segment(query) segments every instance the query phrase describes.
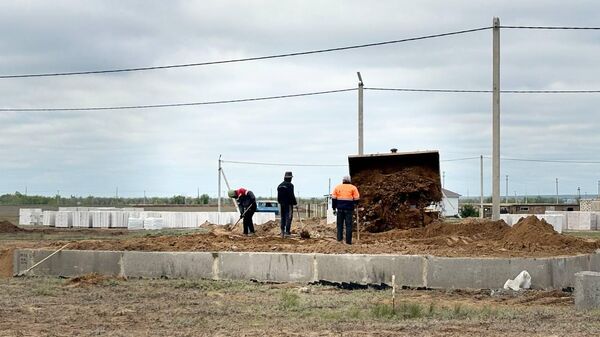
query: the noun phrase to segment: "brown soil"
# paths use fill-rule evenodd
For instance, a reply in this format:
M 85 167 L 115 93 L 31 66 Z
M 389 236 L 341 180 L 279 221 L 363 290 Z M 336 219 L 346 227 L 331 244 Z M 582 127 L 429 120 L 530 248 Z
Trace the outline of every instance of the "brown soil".
M 102 275 L 95 273 L 91 273 L 71 278 L 64 284 L 69 287 L 80 286 L 100 285 L 110 280 L 118 280 L 122 281 L 126 279 L 122 277 L 116 277 L 118 278 L 107 276 Z
M 8 221 L 0 221 L 0 233 L 11 233 L 24 232 L 28 230 L 26 230 L 15 225 Z
M 298 234 L 301 230 L 300 226 L 293 226 L 293 237 L 289 239 L 280 239 L 278 223 L 274 222 L 256 227 L 257 236 L 249 237 L 242 236 L 239 226 L 231 232 L 221 226 L 208 226 L 209 232 L 178 236 L 143 237 L 117 240 L 86 240 L 72 243 L 68 249 L 167 251 L 243 251 L 320 253 L 403 254 L 427 254 L 436 256 L 523 257 L 534 257 L 572 255 L 593 252 L 600 247 L 600 241 L 572 237 L 556 233 L 545 221 L 532 217 L 522 220 L 512 228 L 501 221 L 494 222 L 476 219 L 468 219 L 458 223 L 435 222 L 425 227 L 406 230 L 397 229 L 382 233 L 360 233 L 360 241 L 355 233 L 353 245 L 346 245 L 335 241 L 335 227 L 317 221 L 305 222 L 305 229 L 310 233 L 311 239 L 301 239 Z M 59 247 L 64 242 L 55 242 L 53 246 Z
M 12 277 L 13 275 L 13 249 L 0 249 L 0 278 L 5 278 Z
M 403 229 L 421 227 L 430 223 L 433 219 L 425 213 L 425 208 L 433 203 L 439 202 L 442 198 L 441 187 L 439 181 L 439 172 L 423 167 L 409 167 L 393 173 L 385 174 L 375 170 L 362 171 L 353 177 L 353 182 L 357 187 L 361 195 L 361 200 L 359 206 L 361 221 L 364 225 L 362 229 L 369 232 L 381 232 L 392 229 Z

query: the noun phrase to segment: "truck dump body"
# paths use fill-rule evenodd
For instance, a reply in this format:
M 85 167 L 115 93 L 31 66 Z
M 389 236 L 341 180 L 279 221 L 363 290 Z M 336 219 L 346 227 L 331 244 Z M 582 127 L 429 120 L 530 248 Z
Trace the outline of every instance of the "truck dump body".
M 424 226 L 433 220 L 425 213 L 425 208 L 442 200 L 442 194 L 440 178 L 439 155 L 438 151 L 422 151 L 424 152 L 392 153 L 349 156 L 349 168 L 353 184 L 357 186 L 361 195 L 359 206 L 361 225 L 361 229 L 372 232 L 380 232 L 396 228 L 404 229 Z

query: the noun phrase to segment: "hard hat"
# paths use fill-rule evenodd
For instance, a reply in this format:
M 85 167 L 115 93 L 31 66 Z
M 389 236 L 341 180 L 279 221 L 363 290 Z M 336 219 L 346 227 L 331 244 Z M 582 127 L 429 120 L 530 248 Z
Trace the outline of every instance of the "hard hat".
M 228 192 L 228 196 L 231 198 L 236 198 L 237 194 L 235 190 L 229 190 Z
M 292 178 L 293 176 L 292 172 L 290 171 L 286 171 L 284 175 L 284 178 Z
M 344 176 L 342 180 L 344 183 L 350 183 L 351 181 L 351 177 L 349 176 Z

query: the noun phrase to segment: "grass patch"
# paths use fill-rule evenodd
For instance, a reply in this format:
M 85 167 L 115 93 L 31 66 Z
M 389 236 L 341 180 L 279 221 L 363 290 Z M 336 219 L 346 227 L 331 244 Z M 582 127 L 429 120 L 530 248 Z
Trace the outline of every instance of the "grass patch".
M 600 239 L 600 231 L 563 231 L 563 235 L 564 234 L 581 238 L 596 239 Z
M 452 306 L 438 306 L 432 301 L 428 305 L 412 302 L 401 302 L 396 305 L 395 311 L 390 304 L 384 304 L 380 303 L 375 305 L 371 308 L 371 317 L 378 319 L 395 319 L 408 320 L 424 318 L 428 318 L 453 320 L 474 319 L 507 318 L 512 318 L 516 317 L 516 313 L 509 311 L 502 311 L 495 307 L 487 306 L 481 308 L 466 306 L 461 303 L 457 303 Z
M 285 310 L 292 310 L 297 309 L 300 305 L 300 296 L 296 293 L 289 291 L 284 291 L 281 295 L 279 307 Z

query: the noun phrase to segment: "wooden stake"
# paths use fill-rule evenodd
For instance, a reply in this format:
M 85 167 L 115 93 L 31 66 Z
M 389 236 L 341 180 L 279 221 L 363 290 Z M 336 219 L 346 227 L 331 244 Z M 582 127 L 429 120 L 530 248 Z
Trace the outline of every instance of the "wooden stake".
M 395 279 L 395 275 L 392 275 L 392 307 L 394 312 L 395 310 L 395 296 L 396 288 Z

